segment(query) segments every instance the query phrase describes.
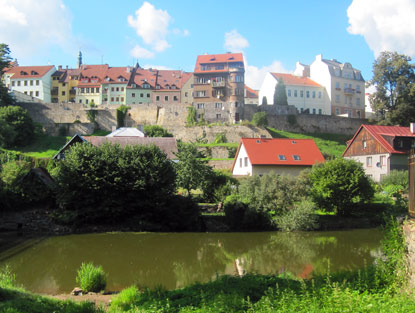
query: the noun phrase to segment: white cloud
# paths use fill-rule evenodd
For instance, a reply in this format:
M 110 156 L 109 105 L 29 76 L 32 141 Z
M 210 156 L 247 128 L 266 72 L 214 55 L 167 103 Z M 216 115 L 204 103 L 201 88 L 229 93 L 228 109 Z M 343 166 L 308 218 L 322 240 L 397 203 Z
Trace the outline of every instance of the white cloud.
M 415 2 L 412 0 L 354 0 L 347 10 L 350 25 L 347 29 L 349 33 L 363 36 L 369 46 L 377 57 L 382 50 L 395 51 L 415 57 Z
M 246 85 L 254 89 L 258 90 L 261 86 L 265 77 L 266 73 L 269 72 L 287 73 L 289 72 L 280 61 L 274 61 L 271 65 L 260 67 L 260 68 L 252 65 L 248 65 L 245 61 L 245 81 Z
M 135 45 L 135 47 L 130 51 L 130 55 L 134 57 L 135 58 L 150 59 L 155 57 L 154 53 L 144 48 L 139 46 L 140 45 Z
M 26 57 L 37 53 L 41 50 L 47 50 L 49 47 L 57 45 L 66 50 L 74 48 L 72 32 L 72 16 L 61 0 L 44 0 L 40 1 L 30 0 L 0 0 L 0 41 L 9 45 L 12 57 Z
M 245 48 L 249 47 L 249 43 L 248 40 L 238 33 L 236 29 L 233 30 L 225 33 L 225 40 L 224 47 L 226 51 L 235 52 L 240 52 Z
M 156 9 L 153 5 L 148 2 L 144 2 L 144 3 L 135 13 L 135 19 L 132 15 L 128 16 L 128 22 L 130 26 L 136 30 L 137 35 L 143 39 L 144 43 L 152 46 L 155 51 L 160 52 L 166 49 L 170 46 L 166 40 L 166 37 L 168 33 L 168 28 L 171 18 L 168 12 L 160 9 Z
M 161 70 L 173 70 L 173 68 L 167 66 L 159 65 L 146 64 L 142 67 L 145 69 L 149 69 L 149 68 Z

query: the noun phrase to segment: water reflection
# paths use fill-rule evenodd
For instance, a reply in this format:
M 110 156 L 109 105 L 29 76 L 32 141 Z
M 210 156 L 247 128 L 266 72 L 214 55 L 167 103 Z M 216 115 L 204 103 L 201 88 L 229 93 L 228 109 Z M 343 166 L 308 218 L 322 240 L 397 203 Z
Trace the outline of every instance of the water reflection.
M 182 287 L 195 282 L 205 282 L 224 274 L 241 275 L 248 273 L 272 274 L 288 271 L 300 277 L 306 278 L 315 273 L 324 273 L 330 263 L 330 271 L 360 268 L 372 262 L 377 254 L 382 234 L 377 229 L 348 231 L 292 233 L 267 232 L 255 233 L 116 233 L 60 236 L 46 239 L 15 255 L 7 256 L 7 251 L 0 254 L 0 266 L 9 263 L 16 274 L 19 282 L 32 291 L 49 293 L 68 292 L 75 286 L 76 271 L 82 262 L 92 261 L 96 264 L 100 264 L 109 275 L 108 290 L 119 290 L 133 283 L 143 286 L 151 286 L 162 285 L 170 289 Z

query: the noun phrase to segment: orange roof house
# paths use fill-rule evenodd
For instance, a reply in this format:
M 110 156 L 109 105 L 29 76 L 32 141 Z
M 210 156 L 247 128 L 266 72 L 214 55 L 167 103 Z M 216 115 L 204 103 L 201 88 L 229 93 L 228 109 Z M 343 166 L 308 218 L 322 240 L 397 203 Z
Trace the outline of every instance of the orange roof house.
M 391 126 L 368 125 L 362 124 L 348 144 L 343 154 L 344 158 L 354 159 L 362 164 L 367 175 L 376 181 L 380 181 L 383 176 L 388 174 L 393 170 L 408 170 L 408 155 L 411 149 L 415 148 L 415 127 L 414 123 L 411 127 Z
M 239 145 L 232 167 L 232 172 L 234 176 L 245 175 L 261 175 L 273 171 L 279 174 L 287 174 L 296 176 L 304 169 L 312 166 L 317 163 L 326 161 L 315 143 L 312 139 L 279 139 L 249 138 L 242 138 Z

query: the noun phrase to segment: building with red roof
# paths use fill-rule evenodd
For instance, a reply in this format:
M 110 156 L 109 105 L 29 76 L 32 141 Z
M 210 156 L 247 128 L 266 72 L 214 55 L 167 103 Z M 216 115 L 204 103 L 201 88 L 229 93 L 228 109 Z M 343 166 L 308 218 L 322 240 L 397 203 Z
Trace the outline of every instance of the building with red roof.
M 258 93 L 259 91 L 251 88 L 246 85 L 244 87 L 244 102 L 245 104 L 249 104 L 258 105 L 259 103 L 258 98 L 259 94 Z
M 197 118 L 212 122 L 237 122 L 243 118 L 244 100 L 244 75 L 245 71 L 242 53 L 228 53 L 224 54 L 211 54 L 199 55 L 197 58 L 194 72 L 193 91 L 193 105 L 197 111 Z
M 47 66 L 14 66 L 7 69 L 3 76 L 3 80 L 6 87 L 10 90 L 14 90 L 39 99 L 45 102 L 51 102 L 51 76 L 56 70 L 52 64 Z
M 326 161 L 315 143 L 312 139 L 286 139 L 248 138 L 241 138 L 232 167 L 232 173 L 234 176 L 253 175 L 260 175 L 268 173 L 272 171 L 278 174 L 284 174 L 298 176 L 301 171 L 312 166 L 317 163 Z
M 286 88 L 287 98 L 288 105 L 294 106 L 300 113 L 316 114 L 323 115 L 331 115 L 331 104 L 324 87 L 307 77 L 303 77 L 285 73 L 272 73 L 268 72 L 265 77 L 259 92 L 259 101 L 262 105 L 265 96 L 268 105 L 272 105 L 274 97 L 275 88 L 281 78 Z
M 415 128 L 413 123 L 411 127 L 391 126 L 369 125 L 362 124 L 348 144 L 343 154 L 344 158 L 354 159 L 362 164 L 366 174 L 375 181 L 379 182 L 383 176 L 388 174 L 393 170 L 408 170 L 408 157 L 411 149 L 415 148 Z

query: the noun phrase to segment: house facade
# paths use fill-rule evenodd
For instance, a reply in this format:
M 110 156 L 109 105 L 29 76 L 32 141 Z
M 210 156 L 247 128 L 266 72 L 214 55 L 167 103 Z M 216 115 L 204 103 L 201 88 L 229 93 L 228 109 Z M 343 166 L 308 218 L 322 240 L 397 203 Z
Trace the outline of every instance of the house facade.
M 259 104 L 258 97 L 258 90 L 254 90 L 246 85 L 244 87 L 244 104 L 248 104 L 257 105 Z
M 242 53 L 228 53 L 224 54 L 207 54 L 198 56 L 194 72 L 193 89 L 193 105 L 197 111 L 197 118 L 205 120 L 209 122 L 229 122 L 233 123 L 238 122 L 243 118 L 244 98 L 244 75 L 245 71 Z
M 250 138 L 242 138 L 239 144 L 232 167 L 232 174 L 235 176 L 243 176 L 262 175 L 271 172 L 281 175 L 287 175 L 298 176 L 302 170 L 312 167 L 315 163 L 324 162 L 324 158 L 320 151 L 312 139 L 280 139 Z
M 3 78 L 4 83 L 7 88 L 12 91 L 17 91 L 46 102 L 51 102 L 51 89 L 52 75 L 57 69 L 53 66 L 15 66 L 10 68 L 4 73 Z
M 410 150 L 415 148 L 415 127 L 412 125 L 412 132 L 410 127 L 390 126 L 366 125 L 361 125 L 357 132 L 349 142 L 343 156 L 344 158 L 353 159 L 361 163 L 367 175 L 377 182 L 381 180 L 383 176 L 388 175 L 393 170 L 408 170 L 408 158 Z
M 67 69 L 69 68 L 63 69 L 60 65 L 57 70 L 52 76 L 51 101 L 53 103 L 60 103 L 75 102 L 76 98 L 76 91 L 81 72 L 81 69 Z
M 295 106 L 299 113 L 304 113 L 324 115 L 331 115 L 331 104 L 325 88 L 308 77 L 299 76 L 283 73 L 272 73 L 268 72 L 265 77 L 259 92 L 259 100 L 262 104 L 262 99 L 266 97 L 268 105 L 272 105 L 276 86 L 278 83 L 278 79 L 282 79 L 286 88 L 288 106 L 289 105 Z
M 308 77 L 325 88 L 328 97 L 331 105 L 331 114 L 353 118 L 365 118 L 365 81 L 362 76 L 360 70 L 356 69 L 349 62 L 342 63 L 334 59 L 324 59 L 320 53 L 315 59 L 311 65 L 305 65 L 297 62 L 294 75 L 302 77 Z

